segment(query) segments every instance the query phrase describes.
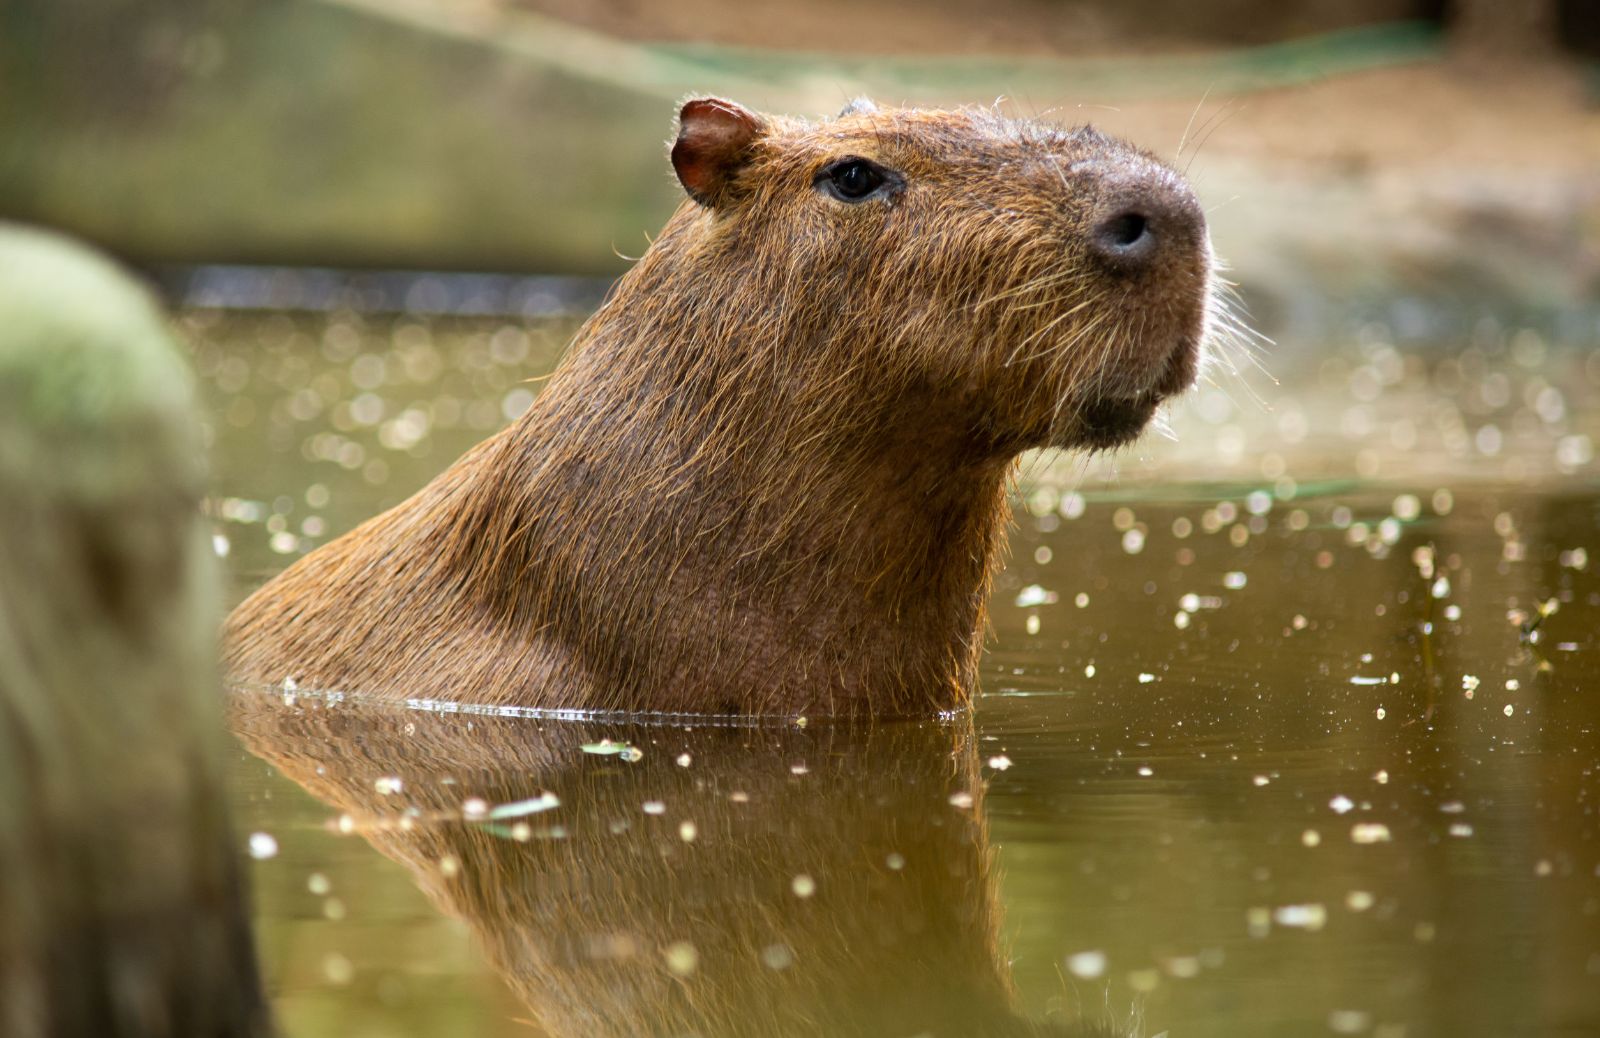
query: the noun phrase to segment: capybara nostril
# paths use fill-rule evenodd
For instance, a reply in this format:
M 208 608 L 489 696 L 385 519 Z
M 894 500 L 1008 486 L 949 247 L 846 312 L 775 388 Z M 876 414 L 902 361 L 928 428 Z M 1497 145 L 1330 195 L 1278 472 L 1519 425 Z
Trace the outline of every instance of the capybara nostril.
M 1108 257 L 1124 261 L 1133 261 L 1154 250 L 1156 246 L 1156 236 L 1149 220 L 1142 212 L 1130 210 L 1118 213 L 1101 222 L 1093 232 L 1093 244 L 1095 249 Z
M 1162 257 L 1198 248 L 1204 237 L 1204 215 L 1191 191 L 1165 170 L 1158 169 L 1131 176 L 1118 174 L 1091 221 L 1087 239 L 1090 251 L 1114 269 L 1132 274 L 1155 265 Z

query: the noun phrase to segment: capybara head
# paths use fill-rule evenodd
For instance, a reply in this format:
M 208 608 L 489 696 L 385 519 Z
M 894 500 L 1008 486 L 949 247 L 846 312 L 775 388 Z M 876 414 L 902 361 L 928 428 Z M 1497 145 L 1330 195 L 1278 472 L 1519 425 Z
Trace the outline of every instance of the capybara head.
M 1009 456 L 1035 446 L 1107 448 L 1128 442 L 1142 429 L 1160 402 L 1193 382 L 1206 327 L 1212 263 L 1203 211 L 1181 176 L 1152 156 L 1088 127 L 1073 129 L 1007 119 L 983 108 L 942 111 L 883 109 L 861 100 L 820 125 L 756 114 L 723 99 L 698 99 L 684 104 L 671 160 L 692 201 L 666 231 L 693 241 L 676 256 L 717 289 L 695 293 L 717 312 L 694 316 L 728 333 L 704 339 L 732 349 L 776 343 L 810 357 L 750 358 L 757 362 L 829 369 L 860 393 L 863 372 L 882 395 L 914 406 L 983 453 Z

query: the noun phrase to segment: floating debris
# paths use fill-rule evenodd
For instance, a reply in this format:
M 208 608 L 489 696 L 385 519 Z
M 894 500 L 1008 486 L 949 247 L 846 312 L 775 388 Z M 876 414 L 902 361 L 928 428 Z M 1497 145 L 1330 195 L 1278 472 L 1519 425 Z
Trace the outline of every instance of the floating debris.
M 482 827 L 483 831 L 502 839 L 512 840 L 518 842 L 528 842 L 533 838 L 534 832 L 531 826 L 525 821 L 518 821 L 509 825 L 499 822 L 485 822 Z
M 1544 621 L 1560 609 L 1559 599 L 1551 598 L 1537 606 L 1536 614 L 1532 618 L 1522 619 L 1523 615 L 1520 611 L 1512 611 L 1511 618 L 1514 623 L 1518 623 L 1521 639 L 1524 643 L 1535 644 L 1539 639 L 1538 630 Z
M 279 848 L 277 840 L 270 834 L 263 832 L 256 832 L 251 834 L 248 840 L 248 848 L 250 856 L 256 860 L 265 860 L 273 858 L 278 854 Z
M 548 791 L 534 798 L 498 805 L 488 810 L 486 817 L 490 820 L 498 821 L 512 818 L 516 818 L 547 811 L 561 805 L 556 795 Z
M 586 743 L 581 746 L 581 750 L 586 753 L 605 756 L 615 756 L 624 761 L 635 762 L 643 758 L 643 752 L 632 744 L 622 741 L 615 741 L 607 738 L 595 743 Z
M 1056 603 L 1060 600 L 1057 592 L 1047 590 L 1039 585 L 1029 585 L 1021 590 L 1015 600 L 1015 605 L 1024 608 Z
M 680 977 L 686 977 L 692 975 L 698 967 L 699 961 L 698 952 L 694 945 L 686 941 L 679 941 L 668 945 L 664 951 L 664 957 L 669 971 Z
M 1280 906 L 1272 914 L 1273 921 L 1282 927 L 1302 929 L 1313 932 L 1321 930 L 1326 925 L 1327 913 L 1325 906 L 1320 903 L 1306 903 Z
M 1071 973 L 1080 979 L 1088 980 L 1100 978 L 1105 972 L 1107 965 L 1107 957 L 1105 952 L 1098 950 L 1089 950 L 1076 953 L 1067 957 L 1066 966 Z

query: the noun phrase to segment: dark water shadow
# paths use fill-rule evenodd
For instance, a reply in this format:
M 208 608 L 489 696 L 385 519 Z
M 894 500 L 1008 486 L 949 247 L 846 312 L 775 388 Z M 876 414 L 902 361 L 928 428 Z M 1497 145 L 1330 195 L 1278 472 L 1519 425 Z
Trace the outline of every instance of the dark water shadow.
M 690 727 L 470 716 L 239 692 L 232 703 L 233 725 L 247 747 L 342 814 L 338 823 L 405 867 L 438 909 L 467 923 L 493 967 L 526 1004 L 535 1023 L 550 1035 L 820 1035 L 1020 1036 L 1109 1034 L 1094 1024 L 1028 1020 L 1011 1011 L 1011 982 L 998 941 L 999 915 L 971 720 L 867 726 Z M 642 754 L 603 752 L 621 742 Z

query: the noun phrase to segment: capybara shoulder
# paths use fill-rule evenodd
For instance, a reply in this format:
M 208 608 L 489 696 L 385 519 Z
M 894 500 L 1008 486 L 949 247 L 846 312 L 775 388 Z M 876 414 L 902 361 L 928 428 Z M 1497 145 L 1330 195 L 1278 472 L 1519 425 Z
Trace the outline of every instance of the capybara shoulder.
M 1020 452 L 1033 448 L 1109 449 L 1133 440 L 1163 401 L 1191 384 L 1207 329 L 1213 265 L 1202 210 L 1181 176 L 1150 155 L 1093 130 L 1006 119 L 988 109 L 892 110 L 860 101 L 820 123 L 763 115 L 717 97 L 684 104 L 669 158 L 687 197 L 649 249 L 587 323 L 532 409 L 405 503 L 298 562 L 242 604 L 227 623 L 227 657 L 233 678 L 384 695 L 601 710 L 802 714 L 917 714 L 960 707 L 975 682 L 988 590 L 1009 515 L 1004 488 Z

